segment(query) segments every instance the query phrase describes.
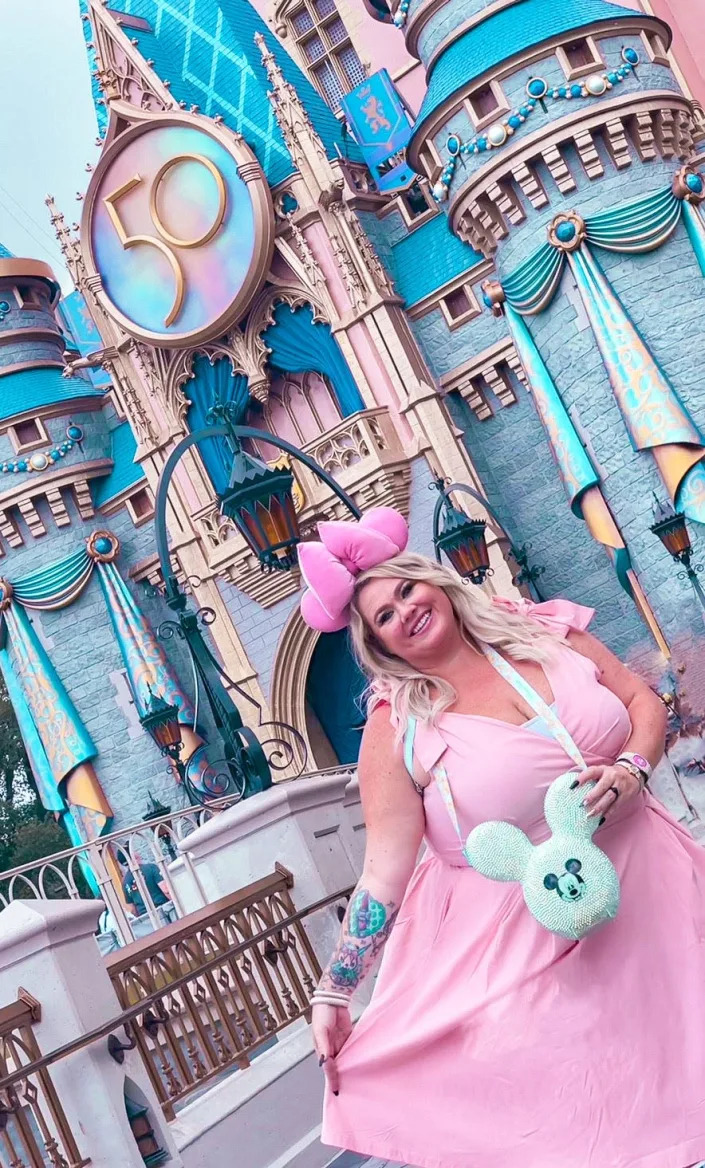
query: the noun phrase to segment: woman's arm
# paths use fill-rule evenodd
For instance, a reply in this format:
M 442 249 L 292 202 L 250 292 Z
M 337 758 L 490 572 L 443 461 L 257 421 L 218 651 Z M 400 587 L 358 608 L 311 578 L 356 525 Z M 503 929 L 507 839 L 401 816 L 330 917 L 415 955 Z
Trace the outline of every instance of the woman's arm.
M 391 931 L 419 852 L 425 825 L 423 804 L 408 775 L 389 723 L 388 709 L 380 708 L 371 715 L 363 734 L 358 770 L 366 831 L 366 847 L 363 873 L 353 894 L 344 919 L 338 944 L 321 978 L 315 997 L 312 1022 L 316 1048 L 323 1062 L 334 1059 L 350 1032 L 349 1001 L 371 968 Z M 332 1068 L 326 1067 L 332 1089 L 337 1089 Z
M 632 726 L 632 732 L 623 750 L 643 755 L 654 767 L 664 754 L 667 720 L 667 712 L 662 702 L 645 683 L 620 662 L 618 658 L 592 634 L 582 631 L 570 631 L 567 640 L 571 648 L 593 661 L 600 671 L 600 683 L 613 692 L 627 708 Z M 596 786 L 585 798 L 592 815 L 605 815 L 616 802 L 611 786 L 617 788 L 620 800 L 630 797 L 640 791 L 638 781 L 620 766 L 588 768 L 581 777 L 581 782 L 595 781 Z

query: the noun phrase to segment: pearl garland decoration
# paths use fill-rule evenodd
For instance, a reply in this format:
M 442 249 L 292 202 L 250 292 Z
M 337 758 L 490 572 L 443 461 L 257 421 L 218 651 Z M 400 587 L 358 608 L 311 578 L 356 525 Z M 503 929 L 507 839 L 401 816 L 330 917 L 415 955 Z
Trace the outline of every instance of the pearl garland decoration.
M 15 461 L 11 460 L 0 462 L 0 473 L 41 472 L 49 468 L 62 458 L 76 445 L 80 444 L 84 436 L 83 431 L 80 427 L 72 423 L 67 427 L 65 440 L 49 451 L 36 451 L 26 458 L 21 458 Z
M 503 146 L 507 141 L 533 113 L 539 102 L 545 110 L 545 100 L 575 100 L 602 96 L 616 85 L 624 81 L 636 68 L 640 60 L 638 52 L 630 47 L 624 47 L 621 53 L 623 63 L 617 69 L 604 73 L 592 73 L 583 81 L 553 88 L 543 77 L 531 77 L 526 87 L 527 101 L 512 111 L 504 120 L 496 122 L 471 140 L 463 143 L 456 133 L 449 134 L 446 144 L 449 157 L 439 178 L 432 188 L 431 193 L 436 202 L 444 202 L 448 197 L 458 160 L 463 155 L 483 153 Z M 405 3 L 408 11 L 410 0 L 402 0 L 398 14 Z

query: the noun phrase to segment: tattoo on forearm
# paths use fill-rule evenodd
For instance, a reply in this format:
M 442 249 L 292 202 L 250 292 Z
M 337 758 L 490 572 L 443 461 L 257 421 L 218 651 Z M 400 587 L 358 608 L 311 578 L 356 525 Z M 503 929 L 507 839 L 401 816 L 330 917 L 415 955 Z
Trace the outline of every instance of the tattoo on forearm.
M 363 979 L 376 956 L 390 935 L 399 908 L 391 903 L 386 906 L 379 902 L 365 889 L 360 888 L 354 894 L 349 905 L 343 924 L 340 941 L 321 979 L 321 987 L 349 991 L 351 995 Z

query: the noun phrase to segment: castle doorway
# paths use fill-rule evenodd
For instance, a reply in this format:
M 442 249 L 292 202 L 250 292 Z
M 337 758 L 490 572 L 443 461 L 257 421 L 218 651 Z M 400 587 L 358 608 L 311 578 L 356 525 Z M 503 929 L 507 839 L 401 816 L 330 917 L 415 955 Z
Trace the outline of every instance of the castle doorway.
M 336 633 L 319 636 L 312 655 L 306 682 L 306 705 L 323 732 L 338 762 L 343 765 L 354 764 L 358 757 L 362 731 L 365 722 L 364 705 L 361 699 L 367 683 L 357 664 L 350 648 L 346 629 Z

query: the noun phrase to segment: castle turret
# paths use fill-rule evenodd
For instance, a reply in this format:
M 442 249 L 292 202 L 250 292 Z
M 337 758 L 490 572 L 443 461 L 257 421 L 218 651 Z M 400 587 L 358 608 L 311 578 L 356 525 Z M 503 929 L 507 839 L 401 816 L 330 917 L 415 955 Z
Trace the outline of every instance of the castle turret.
M 700 211 L 705 183 L 697 168 L 702 132 L 691 102 L 681 91 L 669 57 L 671 30 L 657 17 L 605 0 L 520 0 L 486 5 L 478 0 L 450 0 L 444 5 L 407 0 L 405 26 L 406 45 L 423 61 L 429 83 L 408 150 L 412 162 L 428 179 L 452 231 L 485 259 L 484 282 L 477 292 L 513 344 L 528 380 L 529 398 L 517 391 L 513 417 L 500 426 L 493 407 L 479 412 L 467 396 L 449 394 L 448 402 L 472 456 L 486 467 L 486 484 L 492 502 L 540 551 L 547 589 L 568 591 L 611 613 L 612 627 L 601 630 L 619 648 L 663 664 L 664 656 L 692 652 L 685 647 L 702 628 L 698 600 L 675 580 L 671 562 L 652 533 L 654 494 L 693 523 L 693 539 L 704 521 L 705 380 L 697 341 L 705 306 L 705 222 Z M 487 333 L 481 319 L 466 325 L 463 353 L 456 331 L 454 360 L 461 368 Z M 571 511 L 546 515 L 546 485 L 561 479 Z M 598 567 L 595 544 L 613 565 L 611 581 Z M 544 427 L 544 441 L 537 441 L 536 416 Z

